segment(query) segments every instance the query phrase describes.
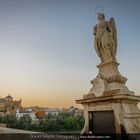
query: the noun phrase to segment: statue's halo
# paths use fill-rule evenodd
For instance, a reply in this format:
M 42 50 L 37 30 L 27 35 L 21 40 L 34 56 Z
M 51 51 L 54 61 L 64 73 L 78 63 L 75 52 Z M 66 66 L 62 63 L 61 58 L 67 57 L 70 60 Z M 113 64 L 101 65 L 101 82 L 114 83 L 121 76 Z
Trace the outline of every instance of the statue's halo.
M 95 7 L 95 14 L 99 15 L 97 14 L 99 13 L 104 13 L 104 10 L 102 6 L 100 5 L 99 5 Z

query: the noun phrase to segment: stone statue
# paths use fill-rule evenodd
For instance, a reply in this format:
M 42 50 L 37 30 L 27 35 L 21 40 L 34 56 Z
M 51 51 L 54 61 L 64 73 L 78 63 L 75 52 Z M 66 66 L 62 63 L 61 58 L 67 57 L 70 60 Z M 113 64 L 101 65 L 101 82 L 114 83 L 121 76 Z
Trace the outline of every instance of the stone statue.
M 112 19 L 111 17 L 109 21 L 105 21 L 105 15 L 102 13 L 98 13 L 98 18 L 99 22 L 94 28 L 94 33 L 95 37 L 94 42 L 94 46 L 99 57 L 100 57 L 101 61 L 101 63 L 116 62 L 117 43 L 117 35 L 115 23 L 113 16 Z
M 112 17 L 109 21 L 105 21 L 105 17 L 103 13 L 99 13 L 98 16 L 99 23 L 94 27 L 94 32 L 95 38 L 94 43 L 96 51 L 98 55 L 102 62 L 96 67 L 99 69 L 98 74 L 94 79 L 90 81 L 92 86 L 87 94 L 84 94 L 82 99 L 76 101 L 76 103 L 84 105 L 84 114 L 85 122 L 84 127 L 81 134 L 85 134 L 85 132 L 89 132 L 93 131 L 93 133 L 102 134 L 102 133 L 106 134 L 110 134 L 111 137 L 113 133 L 114 134 L 120 134 L 122 140 L 123 139 L 128 138 L 126 139 L 140 140 L 140 135 L 135 135 L 140 133 L 140 111 L 137 106 L 140 101 L 140 96 L 134 95 L 134 92 L 130 91 L 126 85 L 127 78 L 121 75 L 118 68 L 119 64 L 116 60 L 117 44 L 117 34 L 114 20 Z M 106 130 L 105 125 L 109 127 Z M 118 139 L 118 137 L 114 137 L 114 139 Z M 101 9 L 102 7 L 97 6 Z M 89 134 L 89 133 L 85 135 L 87 136 Z

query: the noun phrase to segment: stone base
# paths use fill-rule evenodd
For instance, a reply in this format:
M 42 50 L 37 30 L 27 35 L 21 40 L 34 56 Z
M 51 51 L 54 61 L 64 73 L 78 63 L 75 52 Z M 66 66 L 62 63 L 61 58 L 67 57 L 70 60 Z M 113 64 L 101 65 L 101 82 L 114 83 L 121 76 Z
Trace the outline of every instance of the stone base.
M 113 89 L 112 94 L 106 92 L 103 96 L 99 97 L 95 97 L 95 95 L 94 94 L 90 94 L 84 95 L 83 99 L 79 100 L 76 100 L 77 105 L 78 104 L 82 104 L 84 107 L 84 112 L 85 124 L 82 132 L 87 131 L 89 131 L 89 116 L 88 116 L 90 111 L 112 111 L 114 112 L 115 128 L 117 134 L 122 134 L 122 127 L 124 128 L 123 131 L 125 130 L 126 133 L 140 133 L 140 111 L 137 106 L 138 102 L 140 102 L 140 96 L 136 96 L 132 94 L 113 94 L 118 92 L 119 92 L 118 90 L 114 90 Z

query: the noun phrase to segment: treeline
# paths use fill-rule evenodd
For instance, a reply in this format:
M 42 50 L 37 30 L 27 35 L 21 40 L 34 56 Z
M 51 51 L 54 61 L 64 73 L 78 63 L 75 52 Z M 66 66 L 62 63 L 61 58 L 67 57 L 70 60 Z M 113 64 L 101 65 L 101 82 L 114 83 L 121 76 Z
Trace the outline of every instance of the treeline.
M 83 116 L 76 116 L 72 113 L 66 113 L 62 112 L 64 113 L 60 113 L 57 115 L 53 115 L 49 114 L 47 115 L 43 118 L 41 118 L 35 121 L 32 121 L 31 117 L 29 115 L 25 115 L 18 119 L 14 116 L 12 116 L 8 115 L 3 117 L 0 117 L 0 123 L 2 123 L 6 124 L 6 127 L 20 129 L 33 131 L 42 132 L 71 132 L 75 131 L 76 132 L 80 132 L 82 129 L 84 124 L 84 120 Z

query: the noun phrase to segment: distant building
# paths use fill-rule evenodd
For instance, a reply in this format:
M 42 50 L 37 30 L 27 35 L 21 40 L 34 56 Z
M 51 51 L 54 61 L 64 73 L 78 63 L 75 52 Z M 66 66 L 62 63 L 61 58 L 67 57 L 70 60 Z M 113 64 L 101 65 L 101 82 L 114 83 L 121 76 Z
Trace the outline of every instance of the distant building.
M 4 116 L 4 112 L 5 100 L 2 98 L 0 98 L 0 116 Z
M 21 109 L 28 110 L 32 110 L 32 112 L 45 111 L 46 108 L 41 107 L 37 106 L 33 106 L 29 107 L 24 107 Z
M 15 115 L 16 114 L 16 110 L 17 108 L 21 108 L 21 102 L 22 100 L 21 99 L 17 101 L 14 101 L 12 96 L 9 95 L 4 98 L 0 98 L 0 114 L 1 116 L 8 115 Z
M 29 115 L 30 116 L 32 120 L 36 120 L 36 116 L 34 111 L 33 113 L 32 110 L 23 110 L 17 109 L 16 112 L 16 118 L 19 119 L 25 115 Z
M 64 112 L 74 113 L 72 114 L 76 115 L 83 116 L 83 110 L 75 107 L 73 106 L 72 106 L 67 109 L 63 109 Z
M 48 115 L 49 114 L 53 115 L 57 115 L 61 112 L 64 112 L 60 109 L 56 108 L 46 108 L 45 110 L 45 114 Z

